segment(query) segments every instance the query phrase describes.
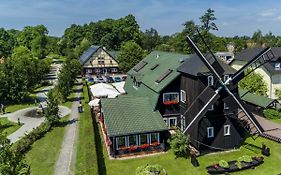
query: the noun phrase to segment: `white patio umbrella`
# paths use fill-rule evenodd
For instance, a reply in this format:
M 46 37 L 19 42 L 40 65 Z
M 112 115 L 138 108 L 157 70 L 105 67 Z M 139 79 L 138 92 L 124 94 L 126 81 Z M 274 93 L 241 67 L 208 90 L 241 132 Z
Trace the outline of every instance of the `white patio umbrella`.
M 125 94 L 126 93 L 124 89 L 125 81 L 120 82 L 112 83 L 112 84 L 121 94 Z
M 120 93 L 112 86 L 108 84 L 103 83 L 100 83 L 90 86 L 91 91 L 94 97 L 103 97 L 114 98 L 118 95 L 120 95 Z

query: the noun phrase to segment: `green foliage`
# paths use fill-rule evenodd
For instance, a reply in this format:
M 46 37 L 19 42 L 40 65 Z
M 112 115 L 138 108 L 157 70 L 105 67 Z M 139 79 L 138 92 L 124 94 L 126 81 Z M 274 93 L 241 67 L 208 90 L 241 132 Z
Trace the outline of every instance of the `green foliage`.
M 242 162 L 247 162 L 248 163 L 253 161 L 251 157 L 247 155 L 243 155 L 245 156 L 239 157 L 237 161 Z
M 216 19 L 215 15 L 214 14 L 214 10 L 213 10 L 209 8 L 209 10 L 208 8 L 204 15 L 199 18 L 202 24 L 201 27 L 202 29 L 207 31 L 208 33 L 211 30 L 218 30 L 217 26 L 216 25 L 213 21 L 217 20 Z
M 240 170 L 243 166 L 243 163 L 242 162 L 237 160 L 235 164 Z
M 239 83 L 239 87 L 243 88 L 243 89 L 247 90 L 252 93 L 254 93 L 258 95 L 261 95 L 266 96 L 267 91 L 267 87 L 266 83 L 263 79 L 262 75 L 261 75 L 257 73 L 253 72 L 251 73 L 240 81 Z M 247 71 L 246 69 L 246 74 L 251 71 L 249 68 Z
M 144 55 L 144 52 L 140 46 L 136 43 L 132 41 L 128 41 L 122 45 L 121 49 L 117 56 L 118 58 L 120 69 L 125 72 L 129 71 L 130 69 L 143 59 Z
M 229 168 L 229 166 L 228 162 L 224 160 L 220 160 L 219 162 L 219 166 L 225 168 Z
M 0 174 L 7 175 L 29 175 L 30 173 L 30 167 L 25 163 L 24 154 L 21 153 L 16 151 L 11 150 L 11 147 L 10 140 L 9 140 L 5 137 L 7 136 L 0 133 L 0 143 L 1 147 L 0 154 Z
M 183 134 L 181 131 L 177 130 L 176 129 L 176 133 L 172 135 L 168 142 L 170 145 L 176 157 L 185 157 L 185 158 L 190 156 L 189 143 L 189 137 Z
M 0 28 L 0 58 L 3 57 L 7 57 L 11 55 L 13 49 L 15 44 L 15 40 L 12 34 L 11 34 L 7 31 L 4 30 L 6 29 Z
M 48 121 L 52 124 L 53 124 L 59 121 L 59 109 L 58 105 L 59 103 L 57 97 L 56 91 L 53 89 L 49 91 L 47 95 L 47 107 L 45 112 L 45 116 Z
M 150 52 L 151 51 L 160 43 L 160 36 L 158 34 L 157 30 L 153 28 L 148 29 L 150 30 L 145 30 L 144 34 L 143 32 L 142 35 L 142 48 Z
M 263 112 L 264 116 L 269 119 L 280 119 L 281 118 L 281 114 L 280 111 L 273 109 L 268 108 L 270 109 L 265 109 Z
M 136 171 L 136 175 L 167 175 L 167 172 L 166 171 L 162 166 L 158 165 L 145 165 L 147 166 L 142 166 L 138 167 Z

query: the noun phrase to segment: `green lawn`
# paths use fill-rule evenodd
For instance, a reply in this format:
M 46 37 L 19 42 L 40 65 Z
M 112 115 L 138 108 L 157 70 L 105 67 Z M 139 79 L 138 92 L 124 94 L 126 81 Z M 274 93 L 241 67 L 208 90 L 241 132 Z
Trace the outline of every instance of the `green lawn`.
M 0 118 L 0 124 L 1 122 L 0 128 L 0 132 L 6 133 L 7 136 L 14 132 L 22 126 L 17 124 L 19 123 L 15 123 L 10 121 L 6 118 Z
M 91 117 L 90 108 L 87 103 L 89 98 L 87 94 L 87 90 L 84 86 L 83 89 L 85 99 L 83 100 L 84 112 L 80 114 L 79 125 L 79 133 L 77 145 L 76 162 L 76 170 L 75 174 L 78 175 L 93 175 L 98 174 L 97 159 L 95 146 L 94 139 L 93 131 L 92 119 Z
M 31 168 L 31 175 L 53 175 L 54 173 L 55 164 L 59 155 L 60 150 L 64 135 L 65 129 L 64 125 L 60 126 L 55 127 L 42 138 L 34 143 L 31 148 L 31 150 L 26 153 L 26 159 Z M 67 120 L 69 116 L 67 116 L 62 119 L 62 123 Z

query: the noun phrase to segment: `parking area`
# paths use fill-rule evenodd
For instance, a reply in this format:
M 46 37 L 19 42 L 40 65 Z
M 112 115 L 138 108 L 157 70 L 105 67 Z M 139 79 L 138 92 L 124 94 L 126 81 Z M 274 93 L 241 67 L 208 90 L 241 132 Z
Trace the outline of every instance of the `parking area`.
M 125 74 L 110 74 L 106 75 L 85 75 L 86 79 L 88 82 L 97 83 L 108 83 L 121 82 L 126 80 L 127 75 Z

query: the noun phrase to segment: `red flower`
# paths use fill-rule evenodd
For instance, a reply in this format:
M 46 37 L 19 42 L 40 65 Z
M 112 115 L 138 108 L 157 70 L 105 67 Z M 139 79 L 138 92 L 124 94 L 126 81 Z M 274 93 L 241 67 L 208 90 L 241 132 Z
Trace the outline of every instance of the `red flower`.
M 167 106 L 177 104 L 178 102 L 174 100 L 170 100 L 172 101 L 167 101 L 163 102 L 165 106 L 166 104 Z
M 154 142 L 150 144 L 155 147 L 156 147 L 160 145 L 160 143 L 158 142 Z
M 149 144 L 144 144 L 140 146 L 141 149 L 145 149 L 149 147 Z
M 134 151 L 138 149 L 138 147 L 134 145 L 131 146 L 127 149 L 130 151 Z
M 128 149 L 127 147 L 123 146 L 118 149 L 124 151 Z

